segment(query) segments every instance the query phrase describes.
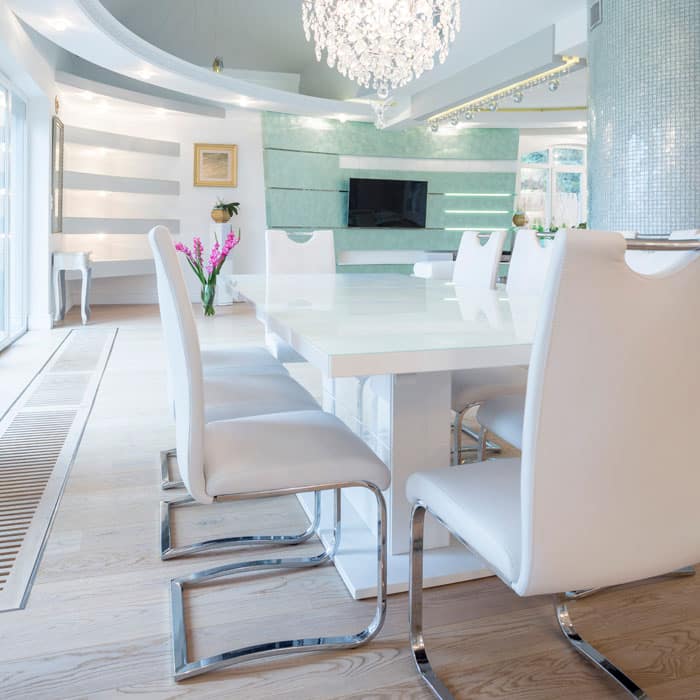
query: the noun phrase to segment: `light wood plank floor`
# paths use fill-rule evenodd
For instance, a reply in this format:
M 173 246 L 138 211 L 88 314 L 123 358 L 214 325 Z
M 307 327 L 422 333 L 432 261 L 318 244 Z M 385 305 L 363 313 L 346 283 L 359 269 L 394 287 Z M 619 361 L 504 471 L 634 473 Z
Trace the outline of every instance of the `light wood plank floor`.
M 407 595 L 391 596 L 386 627 L 374 642 L 353 652 L 313 654 L 252 663 L 176 685 L 171 678 L 168 580 L 173 576 L 218 563 L 251 558 L 251 551 L 163 563 L 158 556 L 158 450 L 173 445 L 173 428 L 167 407 L 162 341 L 155 307 L 94 307 L 93 322 L 121 328 L 55 522 L 27 609 L 0 615 L 0 697 L 5 698 L 107 698 L 133 696 L 163 700 L 167 698 L 430 698 L 413 668 L 407 641 Z M 549 598 L 519 599 L 495 578 L 429 590 L 426 594 L 426 634 L 434 665 L 458 698 L 494 698 L 606 700 L 622 697 L 620 691 L 586 664 L 560 637 Z M 656 700 L 700 699 L 700 577 L 642 583 L 604 592 L 572 607 L 581 632 L 646 688 Z M 357 630 L 371 613 L 371 602 L 352 602 L 332 567 L 299 573 L 253 576 L 207 588 L 187 598 L 195 653 L 207 654 L 247 643 L 303 633 L 307 635 Z M 291 531 L 305 523 L 294 499 L 246 504 L 230 504 L 179 511 L 175 535 L 181 543 L 224 532 Z M 207 343 L 262 344 L 262 332 L 248 308 L 241 305 L 199 325 Z M 294 375 L 318 394 L 320 381 L 313 367 L 295 366 Z M 77 322 L 75 310 L 66 325 Z M 313 544 L 294 551 L 312 551 Z

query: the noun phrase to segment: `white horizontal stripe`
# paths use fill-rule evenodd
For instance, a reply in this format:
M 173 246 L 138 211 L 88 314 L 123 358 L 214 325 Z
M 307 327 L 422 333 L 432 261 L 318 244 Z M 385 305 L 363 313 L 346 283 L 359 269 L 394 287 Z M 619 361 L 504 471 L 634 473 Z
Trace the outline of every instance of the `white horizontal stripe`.
M 442 159 L 424 159 L 362 156 L 339 156 L 339 165 L 341 169 L 385 170 L 410 171 L 441 172 L 516 172 L 518 164 L 516 160 L 464 160 Z

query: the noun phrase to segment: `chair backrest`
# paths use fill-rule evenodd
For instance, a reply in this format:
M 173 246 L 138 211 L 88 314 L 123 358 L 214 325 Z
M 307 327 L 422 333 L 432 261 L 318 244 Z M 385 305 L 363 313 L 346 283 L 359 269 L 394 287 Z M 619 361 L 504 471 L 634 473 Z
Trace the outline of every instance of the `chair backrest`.
M 521 596 L 617 584 L 661 574 L 700 560 L 700 511 L 697 507 L 700 478 L 697 456 L 688 446 L 700 422 L 700 321 L 700 257 L 697 253 L 672 275 L 648 278 L 629 269 L 625 262 L 626 240 L 609 232 L 568 230 L 557 235 L 531 357 L 524 419 L 521 476 L 522 559 L 518 580 L 511 585 Z
M 463 231 L 455 263 L 453 275 L 453 282 L 459 286 L 484 289 L 494 289 L 498 270 L 501 259 L 506 231 L 496 231 L 491 233 L 487 242 L 481 246 L 478 232 L 473 231 Z
M 627 264 L 634 270 L 640 274 L 655 275 L 673 274 L 674 271 L 684 266 L 687 260 L 693 256 L 695 252 L 689 251 L 674 252 L 662 251 L 629 251 L 626 255 Z M 700 229 L 674 231 L 669 235 L 669 240 L 700 239 Z
M 153 252 L 156 272 L 160 313 L 165 338 L 166 354 L 175 408 L 176 438 L 179 471 L 190 494 L 198 501 L 210 503 L 212 499 L 206 494 L 203 464 L 204 405 L 202 368 L 199 342 L 191 303 L 169 230 L 163 226 L 157 226 L 148 233 L 149 243 Z
M 336 264 L 334 242 L 334 235 L 332 230 L 320 230 L 311 232 L 309 239 L 301 242 L 291 239 L 286 231 L 279 230 L 266 230 L 266 271 L 268 275 L 275 274 L 328 274 L 336 272 Z
M 551 258 L 552 248 L 552 240 L 541 241 L 536 231 L 528 229 L 521 229 L 516 232 L 509 266 L 506 287 L 509 294 L 540 294 L 543 288 Z

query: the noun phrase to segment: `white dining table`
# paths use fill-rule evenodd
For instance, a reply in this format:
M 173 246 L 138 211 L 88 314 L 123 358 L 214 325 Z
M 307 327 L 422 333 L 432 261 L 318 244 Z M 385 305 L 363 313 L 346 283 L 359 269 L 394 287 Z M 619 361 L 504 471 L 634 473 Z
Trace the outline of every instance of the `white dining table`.
M 338 416 L 375 451 L 391 470 L 392 483 L 385 495 L 388 508 L 388 584 L 390 594 L 407 590 L 410 506 L 405 496 L 405 482 L 412 473 L 442 468 L 450 464 L 451 396 L 451 371 L 528 364 L 539 307 L 538 296 L 509 296 L 504 289 L 478 290 L 463 288 L 444 281 L 422 279 L 400 274 L 370 274 L 288 275 L 230 275 L 224 280 L 255 307 L 257 317 L 320 371 L 323 377 L 323 409 Z M 334 565 L 354 598 L 370 597 L 376 593 L 376 508 L 361 488 L 344 490 L 342 539 Z M 476 556 L 451 539 L 446 530 L 433 522 L 426 522 L 424 576 L 425 586 L 436 586 L 490 575 Z M 321 525 L 322 540 L 330 536 L 332 505 L 327 493 Z M 299 496 L 308 515 L 312 505 L 309 497 Z

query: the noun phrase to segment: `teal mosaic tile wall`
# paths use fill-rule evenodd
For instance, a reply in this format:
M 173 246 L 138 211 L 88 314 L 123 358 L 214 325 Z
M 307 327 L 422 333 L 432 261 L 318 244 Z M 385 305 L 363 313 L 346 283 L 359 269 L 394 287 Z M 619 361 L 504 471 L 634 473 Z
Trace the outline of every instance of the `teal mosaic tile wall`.
M 700 100 L 700 0 L 614 0 L 603 4 L 602 23 L 590 32 L 589 43 L 590 84 L 589 183 L 591 228 L 636 231 L 644 235 L 666 235 L 674 230 L 700 228 L 700 132 L 698 125 Z
M 519 132 L 513 129 L 467 129 L 453 135 L 437 135 L 424 128 L 414 128 L 402 131 L 378 131 L 372 124 L 350 123 L 274 113 L 263 113 L 263 132 L 267 226 L 292 232 L 323 228 L 334 229 L 337 252 L 355 250 L 454 250 L 458 245 L 462 229 L 490 230 L 510 227 L 515 189 L 515 172 L 448 172 L 359 169 L 341 169 L 340 156 L 394 157 L 475 160 L 517 160 Z M 348 180 L 352 177 L 428 180 L 428 205 L 425 229 L 367 229 L 347 228 Z M 341 266 L 343 271 L 385 271 L 410 272 L 411 267 L 404 265 L 354 266 Z

